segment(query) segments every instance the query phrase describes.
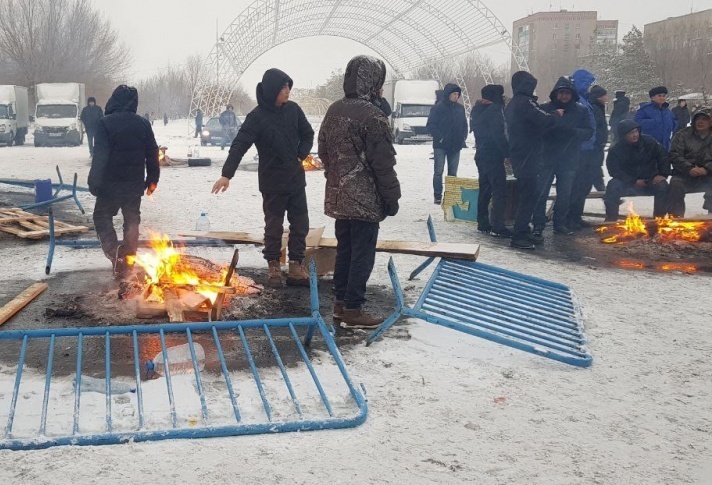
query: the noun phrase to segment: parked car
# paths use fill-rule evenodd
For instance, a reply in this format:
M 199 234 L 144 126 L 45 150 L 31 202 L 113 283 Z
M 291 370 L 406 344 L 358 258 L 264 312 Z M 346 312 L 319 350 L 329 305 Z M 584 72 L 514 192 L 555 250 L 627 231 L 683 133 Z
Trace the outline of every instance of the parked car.
M 221 143 L 223 135 L 223 131 L 219 121 L 219 117 L 211 117 L 203 127 L 200 135 L 201 141 L 201 145 L 205 146 L 209 144 L 215 146 Z M 240 119 L 238 117 L 237 121 L 238 131 L 242 123 Z M 229 140 L 226 144 L 230 144 L 233 140 Z

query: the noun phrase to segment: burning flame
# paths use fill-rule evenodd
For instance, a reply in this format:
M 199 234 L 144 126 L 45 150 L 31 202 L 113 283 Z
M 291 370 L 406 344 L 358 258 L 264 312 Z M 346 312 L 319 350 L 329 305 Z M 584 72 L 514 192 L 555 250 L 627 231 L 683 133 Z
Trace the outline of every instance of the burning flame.
M 657 234 L 660 239 L 667 240 L 681 240 L 691 242 L 695 242 L 700 241 L 703 231 L 709 225 L 705 222 L 687 222 L 673 219 L 672 217 L 667 217 L 663 218 L 656 218 L 658 229 Z
M 160 147 L 159 148 L 158 155 L 159 165 L 161 165 L 161 166 L 165 164 L 165 153 L 167 149 L 167 147 L 162 146 Z
M 652 236 L 659 242 L 669 242 L 678 240 L 690 242 L 700 241 L 705 230 L 710 228 L 710 223 L 702 221 L 688 221 L 678 220 L 668 215 L 655 218 L 655 232 Z M 624 222 L 600 227 L 595 230 L 603 235 L 602 242 L 607 244 L 624 243 L 642 237 L 651 237 L 648 227 L 652 228 L 652 223 L 649 227 L 633 209 L 632 204 L 629 203 L 628 208 L 629 214 Z
M 168 235 L 151 234 L 150 239 L 151 252 L 142 252 L 127 262 L 137 265 L 142 268 L 145 273 L 145 285 L 150 289 L 148 299 L 164 302 L 163 286 L 172 286 L 188 285 L 194 287 L 196 292 L 207 298 L 214 304 L 220 293 L 214 290 L 214 286 L 222 286 L 227 272 L 225 269 L 211 281 L 200 278 L 185 262 L 183 258 L 183 248 L 175 246 Z
M 645 223 L 637 213 L 633 209 L 632 203 L 628 203 L 628 207 L 629 215 L 623 223 L 618 222 L 610 226 L 601 226 L 595 230 L 605 236 L 614 231 L 618 231 L 614 234 L 603 238 L 602 242 L 609 244 L 622 243 L 630 240 L 649 235 Z
M 302 161 L 302 165 L 305 171 L 323 170 L 324 166 L 318 158 L 310 154 Z

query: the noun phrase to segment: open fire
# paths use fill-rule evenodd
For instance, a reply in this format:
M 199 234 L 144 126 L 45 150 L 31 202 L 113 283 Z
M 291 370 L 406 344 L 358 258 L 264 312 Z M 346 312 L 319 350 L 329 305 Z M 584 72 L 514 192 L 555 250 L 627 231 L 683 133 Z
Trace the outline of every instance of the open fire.
M 324 167 L 320 160 L 316 157 L 310 153 L 302 162 L 302 164 L 305 171 L 322 170 L 324 169 Z
M 663 218 L 658 217 L 653 220 L 644 220 L 633 210 L 632 205 L 628 205 L 629 214 L 624 222 L 618 222 L 601 226 L 595 230 L 601 234 L 601 242 L 608 244 L 624 244 L 639 239 L 646 238 L 658 243 L 664 243 L 678 241 L 691 242 L 712 241 L 712 221 L 696 221 L 677 219 L 667 216 Z

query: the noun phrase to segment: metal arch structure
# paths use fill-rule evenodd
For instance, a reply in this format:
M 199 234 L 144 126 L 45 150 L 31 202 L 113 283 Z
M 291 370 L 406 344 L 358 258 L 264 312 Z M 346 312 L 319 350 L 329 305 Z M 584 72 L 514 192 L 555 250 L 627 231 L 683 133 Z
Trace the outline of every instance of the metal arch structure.
M 440 61 L 452 59 L 500 44 L 506 45 L 519 69 L 528 70 L 526 60 L 512 39 L 509 31 L 481 0 L 451 0 L 446 7 L 438 0 L 287 0 L 254 0 L 227 28 L 206 58 L 193 94 L 190 117 L 200 108 L 207 116 L 217 115 L 226 103 L 242 75 L 255 60 L 274 47 L 299 38 L 319 36 L 330 36 L 350 39 L 371 49 L 383 58 L 392 68 L 391 77 L 406 78 L 416 69 Z M 487 84 L 493 81 L 487 65 L 477 62 L 479 70 Z M 463 98 L 466 108 L 470 107 L 469 94 L 463 88 Z M 463 73 L 456 75 L 456 80 L 464 87 Z

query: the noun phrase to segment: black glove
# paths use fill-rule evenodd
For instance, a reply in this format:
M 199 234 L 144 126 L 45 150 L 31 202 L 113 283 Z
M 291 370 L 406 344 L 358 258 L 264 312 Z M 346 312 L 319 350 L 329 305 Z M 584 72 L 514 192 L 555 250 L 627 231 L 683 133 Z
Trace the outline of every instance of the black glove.
M 385 211 L 387 216 L 394 216 L 398 213 L 399 209 L 399 205 L 397 201 L 396 202 L 388 203 L 388 201 L 385 205 Z

